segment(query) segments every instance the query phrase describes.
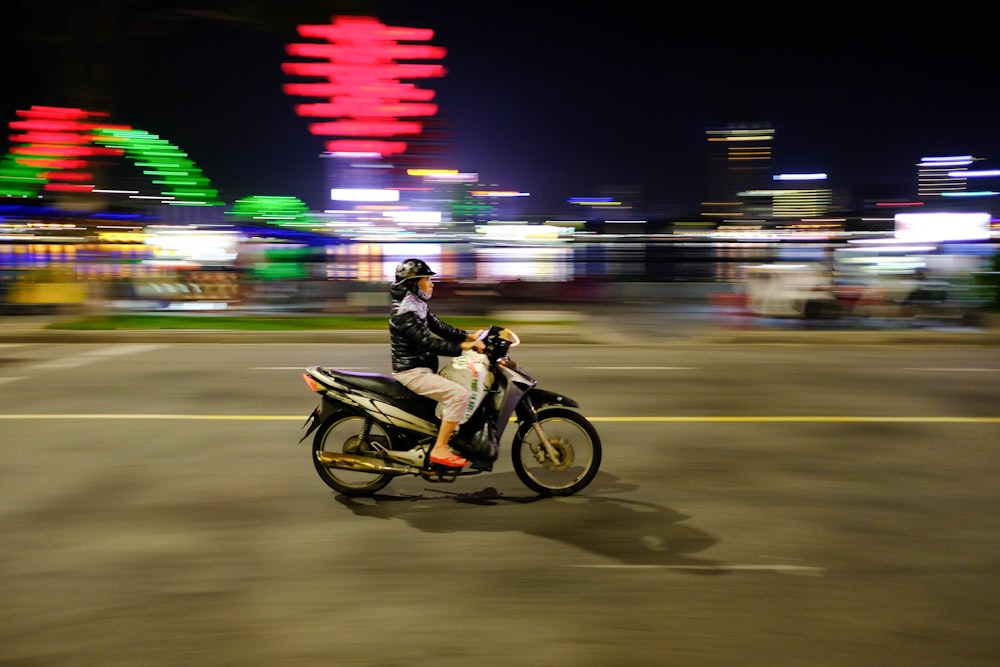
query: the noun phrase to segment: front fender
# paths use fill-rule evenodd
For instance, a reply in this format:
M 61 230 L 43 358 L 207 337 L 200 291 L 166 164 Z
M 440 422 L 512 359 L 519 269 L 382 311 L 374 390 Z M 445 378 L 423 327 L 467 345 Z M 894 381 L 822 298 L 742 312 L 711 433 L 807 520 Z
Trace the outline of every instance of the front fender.
M 554 405 L 576 408 L 580 408 L 580 404 L 570 397 L 554 392 L 539 388 L 535 386 L 528 393 L 531 399 L 532 404 L 537 408 Z

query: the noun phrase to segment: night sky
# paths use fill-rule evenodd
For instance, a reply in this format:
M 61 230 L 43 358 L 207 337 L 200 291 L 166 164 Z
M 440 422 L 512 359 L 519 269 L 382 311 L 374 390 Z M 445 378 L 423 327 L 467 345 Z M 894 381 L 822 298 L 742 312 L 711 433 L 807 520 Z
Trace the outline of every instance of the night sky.
M 899 15 L 871 14 L 861 4 L 755 13 L 746 5 L 735 15 L 708 8 L 640 2 L 593 3 L 543 3 L 385 2 L 363 4 L 387 24 L 434 29 L 433 44 L 447 48 L 447 77 L 419 82 L 437 91 L 437 124 L 450 139 L 433 164 L 478 172 L 484 182 L 532 193 L 526 213 L 558 213 L 567 197 L 595 195 L 602 186 L 639 186 L 646 205 L 696 210 L 704 168 L 704 129 L 733 122 L 770 122 L 776 129 L 774 171 L 823 171 L 835 186 L 898 185 L 915 189 L 915 164 L 922 155 L 970 154 L 987 159 L 976 166 L 1000 168 L 1000 124 L 997 10 L 956 3 L 959 14 L 919 21 L 915 4 Z M 305 12 L 265 31 L 239 16 L 240 3 L 197 3 L 197 11 L 174 2 L 147 2 L 144 22 L 113 40 L 108 88 L 98 86 L 93 108 L 111 109 L 113 120 L 161 135 L 187 152 L 228 202 L 252 194 L 294 195 L 314 208 L 323 208 L 322 139 L 311 135 L 292 107 L 301 100 L 282 93 L 284 45 L 300 40 L 292 27 L 297 23 L 327 23 L 333 13 Z M 86 81 L 76 76 L 72 94 L 66 89 L 67 69 L 29 40 L 39 17 L 37 8 L 17 18 L 17 39 L 4 41 L 2 111 L 6 123 L 30 104 L 75 104 Z M 39 4 L 56 23 L 62 3 Z

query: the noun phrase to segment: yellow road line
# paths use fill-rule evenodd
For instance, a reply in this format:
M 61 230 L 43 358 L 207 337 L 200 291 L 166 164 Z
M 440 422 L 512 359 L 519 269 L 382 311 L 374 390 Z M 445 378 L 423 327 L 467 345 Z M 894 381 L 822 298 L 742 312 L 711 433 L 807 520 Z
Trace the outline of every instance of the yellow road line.
M 596 423 L 745 423 L 1000 423 L 1000 417 L 898 416 L 833 416 L 634 416 L 612 417 L 588 417 L 589 421 Z M 154 414 L 52 414 L 37 413 L 33 414 L 0 414 L 0 420 L 170 420 L 193 421 L 305 421 L 308 416 L 268 415 Z
M 650 417 L 587 417 L 593 422 L 762 422 L 835 423 L 841 422 L 856 423 L 872 422 L 877 423 L 897 422 L 904 423 L 1000 423 L 1000 417 L 958 417 L 936 416 L 923 417 L 891 416 L 658 416 Z
M 41 420 L 45 419 L 56 420 L 150 420 L 225 421 L 229 420 L 238 421 L 298 421 L 305 422 L 307 416 L 232 415 L 165 414 L 0 414 L 0 420 Z

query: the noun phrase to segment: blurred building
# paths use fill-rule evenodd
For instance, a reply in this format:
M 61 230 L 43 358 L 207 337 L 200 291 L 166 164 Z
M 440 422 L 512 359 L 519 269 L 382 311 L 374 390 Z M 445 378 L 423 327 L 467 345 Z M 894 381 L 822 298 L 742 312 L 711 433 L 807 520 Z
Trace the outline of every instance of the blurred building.
M 927 209 L 939 211 L 989 212 L 994 215 L 1000 215 L 1000 170 L 992 169 L 974 169 L 974 164 L 986 159 L 969 155 L 957 155 L 953 156 L 936 156 L 923 157 L 917 166 L 918 194 L 917 199 L 924 203 Z
M 828 186 L 826 173 L 788 173 L 773 175 L 774 187 L 769 193 L 772 199 L 772 218 L 797 219 L 826 215 L 833 209 L 833 192 Z
M 923 157 L 917 165 L 917 196 L 924 199 L 935 198 L 967 191 L 967 181 L 964 174 L 977 158 L 968 155 L 934 156 Z
M 720 128 L 710 128 L 706 129 L 707 151 L 707 171 L 701 213 L 703 217 L 721 222 L 771 217 L 772 199 L 765 193 L 771 190 L 772 148 L 776 130 L 768 123 L 739 123 Z

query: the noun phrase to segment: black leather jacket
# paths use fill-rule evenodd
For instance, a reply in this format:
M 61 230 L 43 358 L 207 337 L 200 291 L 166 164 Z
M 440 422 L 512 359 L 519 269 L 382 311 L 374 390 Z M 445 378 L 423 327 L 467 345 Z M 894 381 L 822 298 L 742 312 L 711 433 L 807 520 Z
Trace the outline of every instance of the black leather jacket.
M 420 367 L 429 368 L 435 372 L 439 371 L 437 354 L 456 357 L 461 354 L 461 343 L 467 339 L 468 332 L 441 321 L 428 309 L 426 301 L 417 294 L 408 290 L 405 286 L 394 286 L 389 290 L 392 299 L 389 324 L 393 373 Z

